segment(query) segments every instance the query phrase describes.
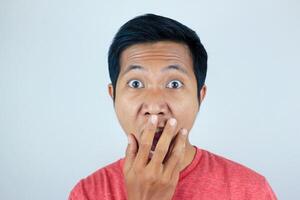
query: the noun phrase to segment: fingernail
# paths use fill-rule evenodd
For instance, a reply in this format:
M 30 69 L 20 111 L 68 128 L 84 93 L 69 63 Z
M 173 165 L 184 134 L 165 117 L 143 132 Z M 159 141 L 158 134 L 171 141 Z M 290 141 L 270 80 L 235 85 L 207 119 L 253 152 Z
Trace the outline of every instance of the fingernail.
M 176 119 L 175 118 L 171 118 L 169 122 L 171 126 L 174 126 L 176 123 Z
M 150 119 L 152 124 L 155 124 L 156 123 L 158 118 L 157 115 L 151 115 Z
M 186 136 L 188 132 L 186 129 L 182 129 L 181 134 L 182 132 L 182 135 Z

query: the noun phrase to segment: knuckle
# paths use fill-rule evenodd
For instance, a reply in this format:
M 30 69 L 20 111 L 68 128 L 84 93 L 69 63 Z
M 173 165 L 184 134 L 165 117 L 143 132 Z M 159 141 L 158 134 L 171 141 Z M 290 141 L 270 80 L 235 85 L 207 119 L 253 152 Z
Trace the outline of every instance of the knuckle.
M 150 124 L 150 126 L 149 124 L 147 128 L 149 132 L 155 132 L 156 128 L 157 127 L 153 124 Z
M 176 180 L 171 180 L 169 183 L 170 186 L 172 187 L 176 187 L 178 182 L 178 178 L 174 179 Z
M 186 141 L 186 137 L 182 135 L 180 138 L 180 143 L 183 145 L 185 145 Z
M 187 134 L 183 134 L 183 131 L 180 131 L 181 138 L 182 140 L 186 140 L 187 138 Z
M 170 185 L 171 182 L 169 178 L 165 177 L 162 177 L 159 182 L 160 182 L 160 184 L 164 186 L 169 185 Z
M 179 179 L 180 172 L 178 171 L 174 173 L 173 173 L 171 177 L 170 175 L 170 180 L 169 185 L 173 187 L 176 187 L 178 183 Z
M 155 183 L 157 181 L 157 177 L 156 173 L 152 172 L 147 172 L 144 176 L 144 181 L 147 183 Z
M 155 151 L 155 153 L 162 155 L 166 154 L 167 153 L 167 149 L 160 146 L 156 146 Z
M 146 124 L 144 131 L 147 132 L 152 132 L 156 130 L 156 125 L 151 123 L 147 123 L 149 124 Z
M 153 144 L 147 141 L 141 141 L 139 149 L 140 148 L 143 150 L 151 148 L 152 145 Z
M 142 174 L 143 172 L 143 167 L 139 166 L 135 166 L 134 170 L 136 174 Z
M 125 156 L 127 157 L 131 157 L 135 155 L 135 151 L 132 150 L 131 147 L 128 146 L 126 150 Z
M 172 129 L 174 128 L 169 125 L 168 125 L 166 126 L 164 132 L 165 130 L 166 134 L 170 135 L 174 135 L 175 133 L 176 132 Z
M 173 156 L 176 160 L 180 159 L 181 155 L 182 155 L 182 151 L 177 149 L 176 148 L 173 152 Z

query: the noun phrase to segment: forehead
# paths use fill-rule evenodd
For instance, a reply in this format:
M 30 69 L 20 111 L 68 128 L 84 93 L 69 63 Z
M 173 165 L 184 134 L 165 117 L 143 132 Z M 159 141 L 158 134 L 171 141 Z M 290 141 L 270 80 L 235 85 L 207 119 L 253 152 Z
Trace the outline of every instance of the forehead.
M 193 64 L 191 56 L 190 51 L 187 45 L 181 43 L 166 41 L 160 41 L 162 42 L 149 43 L 145 43 L 133 45 L 129 47 L 123 51 L 120 57 L 120 68 L 121 66 L 120 72 L 123 72 L 128 66 L 133 65 L 140 65 L 147 68 L 151 66 L 152 69 L 164 67 L 171 64 L 174 65 L 179 65 L 184 68 L 188 71 L 191 71 L 193 67 Z

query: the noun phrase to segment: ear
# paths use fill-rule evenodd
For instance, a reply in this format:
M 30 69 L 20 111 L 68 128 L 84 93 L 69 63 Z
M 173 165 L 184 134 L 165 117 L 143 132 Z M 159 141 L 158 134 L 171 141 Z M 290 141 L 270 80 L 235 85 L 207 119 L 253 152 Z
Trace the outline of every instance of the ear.
M 112 99 L 115 97 L 113 97 L 114 91 L 113 93 L 114 89 L 111 83 L 109 84 L 108 85 L 108 92 Z
M 199 99 L 200 97 L 199 101 L 200 99 L 200 105 L 204 99 L 206 95 L 207 90 L 207 86 L 204 84 L 201 89 Z

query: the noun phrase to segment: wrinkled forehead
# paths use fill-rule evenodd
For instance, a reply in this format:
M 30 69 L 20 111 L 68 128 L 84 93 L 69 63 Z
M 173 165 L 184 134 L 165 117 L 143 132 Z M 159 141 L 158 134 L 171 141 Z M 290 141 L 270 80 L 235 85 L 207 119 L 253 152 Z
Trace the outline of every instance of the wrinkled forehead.
M 158 65 L 165 65 L 167 64 L 180 65 L 188 70 L 192 70 L 192 66 L 193 64 L 191 55 L 188 46 L 182 43 L 173 42 L 167 41 L 160 42 L 150 43 L 145 43 L 133 45 L 129 47 L 123 51 L 120 57 L 120 68 L 121 66 L 120 72 L 124 71 L 127 66 L 134 65 L 142 65 L 147 64 L 151 65 L 154 62 L 156 67 L 163 67 Z

